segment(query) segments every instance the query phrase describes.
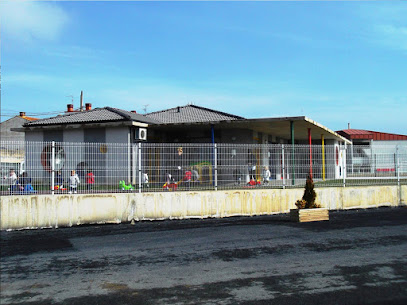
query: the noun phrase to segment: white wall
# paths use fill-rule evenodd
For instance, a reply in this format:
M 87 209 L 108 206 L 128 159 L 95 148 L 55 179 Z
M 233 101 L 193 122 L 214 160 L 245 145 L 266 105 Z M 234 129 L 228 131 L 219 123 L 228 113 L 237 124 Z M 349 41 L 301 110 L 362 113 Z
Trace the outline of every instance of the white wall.
M 266 215 L 277 213 L 287 213 L 290 209 L 295 208 L 295 201 L 303 195 L 303 189 L 261 189 L 257 190 L 239 190 L 195 192 L 140 193 L 53 195 L 4 196 L 1 201 L 1 230 L 32 228 L 72 226 L 81 224 L 129 222 L 133 219 L 138 220 L 179 219 L 195 218 Z M 317 203 L 326 208 L 332 210 L 402 205 L 406 203 L 407 186 L 403 185 L 400 189 L 396 186 L 387 186 L 320 188 L 316 190 L 317 194 Z

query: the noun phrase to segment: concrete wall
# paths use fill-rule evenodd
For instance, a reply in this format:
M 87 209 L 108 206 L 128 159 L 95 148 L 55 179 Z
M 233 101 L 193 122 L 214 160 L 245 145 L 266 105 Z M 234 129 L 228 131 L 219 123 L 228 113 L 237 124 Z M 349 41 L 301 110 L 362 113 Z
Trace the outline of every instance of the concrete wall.
M 131 221 L 132 219 L 141 220 L 176 219 L 218 217 L 263 215 L 289 212 L 290 208 L 295 208 L 294 202 L 302 196 L 303 189 L 274 189 L 260 190 L 244 190 L 193 192 L 147 193 L 65 195 L 53 195 L 5 196 L 1 198 L 1 230 L 31 228 L 58 227 L 97 223 L 118 223 Z M 400 189 L 396 186 L 385 186 L 334 188 L 325 188 L 317 189 L 317 200 L 322 206 L 332 210 L 339 209 L 366 208 L 384 206 L 397 206 L 401 203 L 406 205 L 407 186 L 403 185 Z

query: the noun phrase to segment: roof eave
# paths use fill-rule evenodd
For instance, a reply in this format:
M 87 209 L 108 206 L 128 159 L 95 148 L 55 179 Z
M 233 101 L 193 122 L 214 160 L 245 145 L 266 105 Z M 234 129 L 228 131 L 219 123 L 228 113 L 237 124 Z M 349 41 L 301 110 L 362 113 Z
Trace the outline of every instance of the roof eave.
M 74 129 L 87 128 L 106 127 L 110 127 L 131 126 L 144 127 L 148 127 L 149 125 L 145 123 L 132 121 L 122 120 L 124 121 L 115 121 L 93 122 L 72 123 L 64 124 L 57 124 L 35 125 L 25 125 L 19 131 L 31 131 L 43 129 Z

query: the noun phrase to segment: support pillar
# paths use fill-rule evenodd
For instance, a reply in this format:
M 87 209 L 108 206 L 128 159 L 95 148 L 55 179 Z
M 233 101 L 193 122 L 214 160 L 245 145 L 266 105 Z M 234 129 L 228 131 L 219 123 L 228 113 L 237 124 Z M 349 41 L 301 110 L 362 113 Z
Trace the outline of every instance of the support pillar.
M 313 178 L 313 174 L 312 159 L 312 141 L 311 132 L 311 128 L 308 128 L 308 134 L 309 150 L 309 156 L 310 168 L 310 172 L 309 172 L 311 179 Z
M 211 131 L 212 147 L 212 169 L 213 167 L 212 176 L 212 184 L 214 187 L 216 191 L 217 188 L 217 180 L 215 183 L 215 165 L 216 167 L 215 160 L 216 156 L 215 155 L 216 151 L 215 146 L 215 127 L 212 123 L 211 127 Z
M 322 150 L 322 178 L 324 181 L 326 177 L 325 176 L 325 143 L 324 136 L 325 135 L 321 134 Z
M 291 163 L 292 167 L 292 173 L 291 171 L 292 177 L 292 185 L 295 185 L 295 155 L 294 138 L 294 121 L 290 121 L 290 127 L 291 141 L 292 159 L 291 157 L 292 161 Z

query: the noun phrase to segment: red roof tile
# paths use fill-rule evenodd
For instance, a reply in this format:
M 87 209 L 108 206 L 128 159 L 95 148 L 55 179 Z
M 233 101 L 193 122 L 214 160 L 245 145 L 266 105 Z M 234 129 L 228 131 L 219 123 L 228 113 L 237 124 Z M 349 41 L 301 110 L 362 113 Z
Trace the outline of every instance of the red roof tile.
M 399 140 L 407 140 L 407 135 L 402 135 L 386 133 L 373 131 L 356 129 L 347 129 L 343 130 L 337 131 L 337 133 L 349 139 L 365 139 L 378 141 L 378 140 L 382 141 Z

